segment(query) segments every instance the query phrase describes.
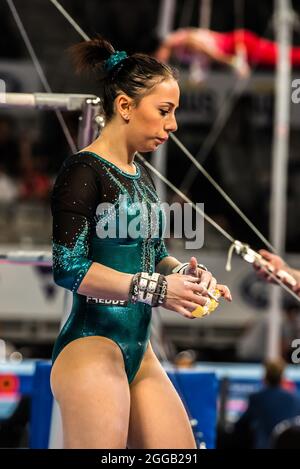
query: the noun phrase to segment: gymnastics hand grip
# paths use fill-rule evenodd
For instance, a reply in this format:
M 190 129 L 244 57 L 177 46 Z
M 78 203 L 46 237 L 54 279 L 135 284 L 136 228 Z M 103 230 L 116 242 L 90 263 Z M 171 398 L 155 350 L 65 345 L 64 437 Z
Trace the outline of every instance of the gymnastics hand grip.
M 217 301 L 221 296 L 221 292 L 217 289 L 215 289 L 213 293 L 214 298 L 210 298 L 206 305 L 202 306 L 198 306 L 193 310 L 191 314 L 195 317 L 203 317 L 208 315 L 212 313 L 219 306 L 219 302 Z

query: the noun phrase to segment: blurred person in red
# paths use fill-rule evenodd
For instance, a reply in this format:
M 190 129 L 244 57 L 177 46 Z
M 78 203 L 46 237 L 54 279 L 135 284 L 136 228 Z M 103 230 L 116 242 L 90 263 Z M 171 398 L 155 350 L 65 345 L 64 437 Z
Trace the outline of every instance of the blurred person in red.
M 179 61 L 188 62 L 200 59 L 200 69 L 201 67 L 201 61 L 210 60 L 224 64 L 232 68 L 240 78 L 246 78 L 249 74 L 251 66 L 260 65 L 272 67 L 276 64 L 278 57 L 278 46 L 276 42 L 263 38 L 248 30 L 240 29 L 228 32 L 219 32 L 202 28 L 189 27 L 176 30 L 167 35 L 154 54 L 157 59 L 167 63 L 172 56 L 175 56 Z M 300 47 L 295 46 L 291 48 L 290 55 L 292 65 L 300 65 Z
M 32 200 L 41 200 L 39 201 L 47 200 L 50 192 L 51 185 L 49 179 L 46 175 L 41 174 L 34 172 L 27 174 L 27 176 L 22 183 L 21 188 L 20 195 L 21 199 Z
M 49 176 L 47 175 L 45 165 L 45 158 L 41 155 L 37 155 L 28 160 L 24 166 L 23 175 L 23 179 L 21 183 L 20 196 L 22 200 L 35 200 L 44 201 L 48 200 L 52 186 L 51 180 Z

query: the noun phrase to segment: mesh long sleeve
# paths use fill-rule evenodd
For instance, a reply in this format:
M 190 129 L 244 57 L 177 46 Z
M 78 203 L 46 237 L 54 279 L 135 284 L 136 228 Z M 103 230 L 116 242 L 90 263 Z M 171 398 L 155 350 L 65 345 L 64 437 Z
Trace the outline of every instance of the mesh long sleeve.
M 52 195 L 51 207 L 53 218 L 53 272 L 55 282 L 59 285 L 74 292 L 77 291 L 82 280 L 91 266 L 92 262 L 89 258 L 89 239 L 91 228 L 98 204 L 101 199 L 101 193 L 100 182 L 94 169 L 83 162 L 77 162 L 68 166 L 64 165 L 55 183 Z

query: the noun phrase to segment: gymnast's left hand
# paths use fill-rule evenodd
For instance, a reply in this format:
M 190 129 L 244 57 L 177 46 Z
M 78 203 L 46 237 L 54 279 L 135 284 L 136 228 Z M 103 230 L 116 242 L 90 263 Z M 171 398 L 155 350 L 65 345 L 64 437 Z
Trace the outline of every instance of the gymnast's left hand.
M 198 263 L 196 257 L 191 257 L 189 262 L 189 266 L 185 270 L 185 275 L 189 275 L 194 276 L 199 278 L 199 285 L 207 289 L 211 293 L 213 294 L 214 290 L 217 289 L 220 291 L 222 297 L 223 297 L 228 301 L 232 301 L 231 293 L 229 289 L 226 285 L 218 284 L 216 279 L 211 272 L 202 269 L 197 267 Z

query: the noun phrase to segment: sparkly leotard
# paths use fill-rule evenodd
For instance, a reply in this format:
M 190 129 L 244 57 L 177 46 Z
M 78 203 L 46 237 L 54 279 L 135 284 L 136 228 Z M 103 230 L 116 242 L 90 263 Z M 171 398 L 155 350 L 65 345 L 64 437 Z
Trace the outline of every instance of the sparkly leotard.
M 68 343 L 80 337 L 93 336 L 103 336 L 109 338 L 118 344 L 122 352 L 129 384 L 132 381 L 139 367 L 148 343 L 150 332 L 151 306 L 141 303 L 133 304 L 125 302 L 86 297 L 77 293 L 80 284 L 94 261 L 120 271 L 133 274 L 142 271 L 152 273 L 161 259 L 168 255 L 162 237 L 162 213 L 160 209 L 150 216 L 150 210 L 141 211 L 139 220 L 142 236 L 130 236 L 129 225 L 135 223 L 137 213 L 135 209 L 142 201 L 149 210 L 151 204 L 158 206 L 158 198 L 150 176 L 144 166 L 136 163 L 136 175 L 128 174 L 95 153 L 81 152 L 66 159 L 55 183 L 52 196 L 53 234 L 53 270 L 55 283 L 73 292 L 73 304 L 71 312 L 54 345 L 53 362 Z M 115 237 L 111 235 L 112 220 L 117 221 Z M 107 202 L 107 209 L 99 210 L 99 203 Z M 104 237 L 103 234 L 109 225 L 110 236 Z

